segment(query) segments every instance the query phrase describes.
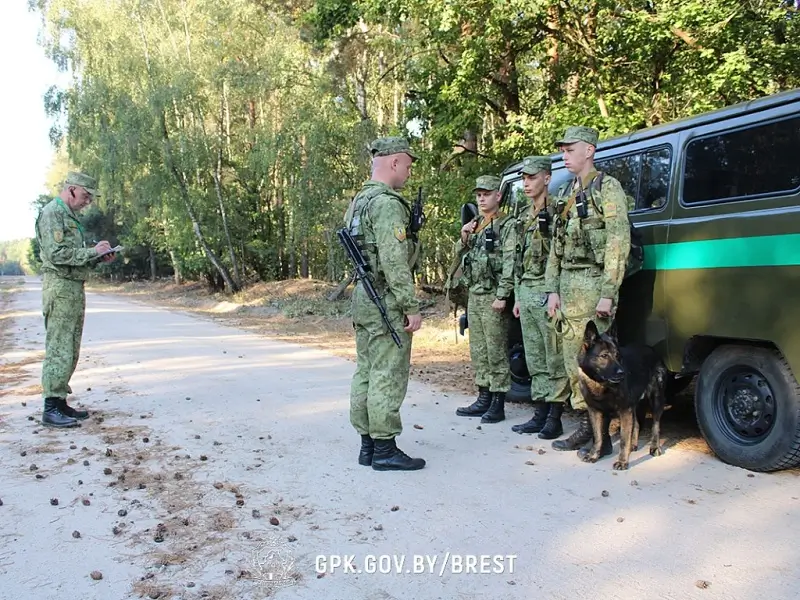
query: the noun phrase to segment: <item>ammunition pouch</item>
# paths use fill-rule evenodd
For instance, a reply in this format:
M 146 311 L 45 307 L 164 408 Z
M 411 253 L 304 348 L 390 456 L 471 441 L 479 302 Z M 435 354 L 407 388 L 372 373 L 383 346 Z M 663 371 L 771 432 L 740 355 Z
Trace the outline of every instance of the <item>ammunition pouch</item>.
M 573 218 L 566 221 L 566 233 L 564 241 L 564 246 L 563 259 L 569 262 L 574 262 L 579 263 L 588 261 L 590 257 L 586 235 L 582 226 L 582 220 L 578 218 Z
M 585 240 L 589 256 L 596 265 L 604 266 L 605 250 L 607 235 L 603 219 L 594 217 L 585 219 L 582 221 L 582 228 L 585 234 Z

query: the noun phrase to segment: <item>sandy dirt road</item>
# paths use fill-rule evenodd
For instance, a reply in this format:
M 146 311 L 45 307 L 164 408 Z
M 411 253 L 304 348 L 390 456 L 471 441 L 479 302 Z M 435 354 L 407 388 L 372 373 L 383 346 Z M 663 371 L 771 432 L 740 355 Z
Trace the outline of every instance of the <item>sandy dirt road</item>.
M 533 437 L 513 434 L 509 427 L 529 416 L 513 407 L 505 423 L 478 428 L 478 420 L 455 417 L 454 409 L 470 400 L 412 382 L 403 412 L 405 428 L 398 445 L 429 462 L 424 470 L 412 473 L 379 473 L 357 464 L 358 438 L 348 423 L 348 389 L 354 364 L 318 351 L 274 341 L 183 314 L 105 295 L 89 294 L 82 358 L 73 382 L 76 399 L 94 414 L 79 430 L 53 431 L 38 425 L 41 402 L 36 393 L 44 340 L 38 279 L 28 278 L 1 315 L 10 332 L 1 365 L 4 374 L 0 413 L 0 599 L 265 598 L 344 600 L 573 599 L 779 599 L 796 597 L 800 584 L 800 483 L 796 472 L 762 475 L 731 467 L 706 454 L 667 447 L 665 455 L 655 459 L 638 450 L 628 473 L 613 473 L 610 458 L 589 466 Z M 484 570 L 505 572 L 463 573 L 468 555 L 514 555 L 482 566 Z M 321 563 L 318 556 L 352 556 L 353 573 Z M 425 558 L 423 573 L 415 573 L 414 554 Z

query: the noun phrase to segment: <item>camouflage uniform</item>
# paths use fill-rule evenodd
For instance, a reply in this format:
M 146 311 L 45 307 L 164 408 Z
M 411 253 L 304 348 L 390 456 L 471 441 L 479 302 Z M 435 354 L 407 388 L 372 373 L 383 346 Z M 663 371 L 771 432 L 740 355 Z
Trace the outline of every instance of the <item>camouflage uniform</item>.
M 599 173 L 593 170 L 580 181 L 576 177 L 563 191 L 556 200 L 556 222 L 553 241 L 547 263 L 545 278 L 547 291 L 559 294 L 563 319 L 561 326 L 564 361 L 571 388 L 571 402 L 573 409 L 585 411 L 587 407 L 580 390 L 576 358 L 582 342 L 584 329 L 589 320 L 594 320 L 601 333 L 611 325 L 611 318 L 597 318 L 595 310 L 600 298 L 610 298 L 616 306 L 625 271 L 630 247 L 630 228 L 627 211 L 627 199 L 619 182 L 611 176 L 603 176 L 601 192 L 593 185 Z M 569 127 L 565 136 L 557 145 L 566 145 L 581 141 L 596 145 L 598 137 L 595 130 L 584 127 Z M 586 217 L 580 218 L 577 213 L 576 200 L 581 190 L 586 192 Z
M 406 394 L 409 376 L 412 335 L 404 331 L 404 317 L 420 313 L 419 303 L 416 299 L 412 272 L 418 253 L 418 244 L 407 235 L 411 208 L 400 194 L 385 184 L 371 180 L 366 182 L 353 200 L 346 216 L 346 224 L 362 249 L 369 263 L 375 288 L 383 297 L 389 317 L 401 340 L 402 348 L 397 347 L 381 317 L 379 310 L 370 299 L 361 285 L 357 285 L 353 294 L 352 311 L 356 339 L 357 367 L 351 383 L 350 416 L 352 425 L 363 436 L 369 435 L 373 440 L 387 440 L 395 438 L 402 432 L 400 409 Z M 382 138 L 391 142 L 376 141 L 372 145 L 391 144 L 392 138 Z
M 565 371 L 560 341 L 552 335 L 547 314 L 547 289 L 545 283 L 545 270 L 550 248 L 550 232 L 554 218 L 554 209 L 549 197 L 545 207 L 549 229 L 543 233 L 539 225 L 539 213 L 533 207 L 520 227 L 515 283 L 515 296 L 520 305 L 520 317 L 527 365 L 531 379 L 531 396 L 534 401 L 564 402 L 569 394 L 568 382 Z M 550 171 L 550 157 L 527 157 L 523 162 L 522 173 L 533 175 L 543 170 Z
M 468 248 L 462 259 L 464 278 L 470 291 L 467 306 L 470 352 L 476 385 L 495 397 L 498 402 L 510 388 L 510 370 L 508 352 L 509 307 L 500 312 L 493 309 L 491 304 L 497 299 L 511 302 L 514 286 L 514 265 L 516 242 L 516 235 L 513 218 L 500 212 L 488 220 L 481 216 L 477 217 L 477 227 L 462 248 Z M 475 190 L 499 190 L 500 179 L 493 176 L 482 176 L 477 179 Z M 479 414 L 467 407 L 456 412 L 461 416 L 486 416 L 485 410 Z M 494 235 L 493 250 L 487 250 L 487 235 Z M 497 422 L 489 416 L 483 422 Z M 495 413 L 499 411 L 502 406 L 495 406 Z
M 69 383 L 78 363 L 85 315 L 85 299 L 84 284 L 97 260 L 97 252 L 94 247 L 86 248 L 83 226 L 75 214 L 63 200 L 57 197 L 44 206 L 37 219 L 35 228 L 42 262 L 43 288 L 42 295 L 43 313 L 46 331 L 45 350 L 41 381 L 45 400 L 50 399 L 65 400 L 71 390 Z M 80 173 L 69 173 L 66 184 L 84 187 L 93 196 L 97 195 L 95 179 Z

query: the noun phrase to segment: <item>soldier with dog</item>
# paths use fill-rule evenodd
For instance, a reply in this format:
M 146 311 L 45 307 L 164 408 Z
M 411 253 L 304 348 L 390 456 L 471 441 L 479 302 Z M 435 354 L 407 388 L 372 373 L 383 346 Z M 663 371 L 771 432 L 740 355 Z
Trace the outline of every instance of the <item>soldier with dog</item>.
M 599 132 L 589 127 L 571 126 L 555 145 L 563 152 L 565 166 L 575 177 L 560 193 L 556 200 L 554 232 L 545 274 L 545 286 L 548 293 L 547 310 L 561 332 L 564 361 L 571 389 L 571 405 L 580 415 L 579 427 L 567 439 L 553 442 L 553 449 L 566 451 L 579 449 L 593 441 L 592 429 L 580 386 L 577 359 L 587 321 L 594 320 L 600 333 L 610 326 L 615 312 L 630 250 L 630 229 L 626 196 L 618 180 L 597 171 L 594 166 L 594 158 Z M 607 418 L 604 423 L 601 456 L 610 454 L 612 450 Z

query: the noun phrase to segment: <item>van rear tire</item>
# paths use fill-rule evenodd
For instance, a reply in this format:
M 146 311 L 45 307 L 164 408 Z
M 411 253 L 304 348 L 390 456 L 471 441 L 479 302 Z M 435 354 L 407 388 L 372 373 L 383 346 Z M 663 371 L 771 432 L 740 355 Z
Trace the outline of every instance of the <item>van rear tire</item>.
M 768 472 L 794 467 L 800 464 L 800 387 L 786 361 L 777 350 L 760 347 L 725 345 L 715 349 L 703 363 L 698 377 L 695 398 L 696 417 L 701 433 L 713 452 L 724 462 L 753 471 Z

